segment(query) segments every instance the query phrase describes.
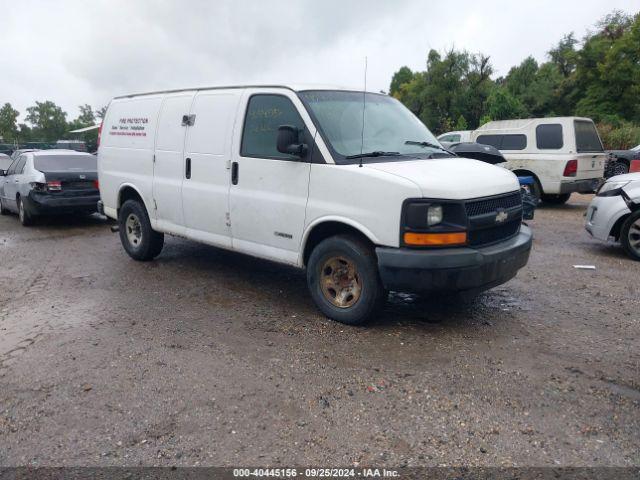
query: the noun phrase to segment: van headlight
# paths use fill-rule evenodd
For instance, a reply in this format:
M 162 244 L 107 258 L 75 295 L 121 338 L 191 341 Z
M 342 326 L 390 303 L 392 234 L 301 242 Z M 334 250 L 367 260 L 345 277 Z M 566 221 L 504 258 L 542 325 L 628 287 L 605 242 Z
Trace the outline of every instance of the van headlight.
M 409 246 L 433 246 L 462 245 L 466 243 L 467 218 L 463 203 L 454 201 L 443 201 L 424 199 L 407 199 L 403 205 L 401 231 L 401 244 Z
M 442 223 L 443 219 L 443 208 L 441 204 L 435 204 L 419 202 L 411 203 L 406 206 L 406 226 L 413 228 L 428 228 Z
M 597 197 L 605 197 L 616 196 L 620 195 L 623 187 L 630 183 L 630 181 L 614 181 L 612 182 L 605 182 L 600 188 L 597 192 Z
M 441 223 L 443 219 L 443 209 L 441 205 L 430 205 L 427 210 L 427 226 L 433 226 Z

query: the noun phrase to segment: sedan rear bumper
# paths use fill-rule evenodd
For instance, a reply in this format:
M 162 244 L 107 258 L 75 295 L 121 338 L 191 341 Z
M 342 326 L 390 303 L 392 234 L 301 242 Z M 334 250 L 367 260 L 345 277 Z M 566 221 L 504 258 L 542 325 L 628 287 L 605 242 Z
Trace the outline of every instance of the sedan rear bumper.
M 25 203 L 25 209 L 32 215 L 50 215 L 70 213 L 88 213 L 97 211 L 97 203 L 100 198 L 99 193 L 84 194 L 76 195 L 60 195 L 43 192 L 37 192 L 31 191 Z

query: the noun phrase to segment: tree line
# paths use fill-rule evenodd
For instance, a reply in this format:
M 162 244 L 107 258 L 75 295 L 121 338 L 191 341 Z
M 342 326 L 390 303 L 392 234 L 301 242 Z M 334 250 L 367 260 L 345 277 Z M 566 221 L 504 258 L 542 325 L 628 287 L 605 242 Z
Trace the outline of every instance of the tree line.
M 404 65 L 393 75 L 389 93 L 400 100 L 434 132 L 474 129 L 491 120 L 556 116 L 586 116 L 597 122 L 599 131 L 607 148 L 629 148 L 640 143 L 640 13 L 631 16 L 616 10 L 597 22 L 593 31 L 589 31 L 580 42 L 572 32 L 566 35 L 548 51 L 546 62 L 538 63 L 531 55 L 509 70 L 506 76 L 493 79 L 494 70 L 487 55 L 452 49 L 442 53 L 432 50 L 428 53 L 425 71 L 413 71 Z
M 5 103 L 0 109 L 0 135 L 3 143 L 14 143 L 23 144 L 29 142 L 40 142 L 47 143 L 69 138 L 69 131 L 94 125 L 105 115 L 106 107 L 95 110 L 88 104 L 79 105 L 79 116 L 71 121 L 66 120 L 68 115 L 62 108 L 51 101 L 36 101 L 34 106 L 26 108 L 25 123 L 18 123 L 20 112 L 9 103 Z M 97 138 L 97 131 L 90 131 L 80 136 L 88 143 L 94 143 Z

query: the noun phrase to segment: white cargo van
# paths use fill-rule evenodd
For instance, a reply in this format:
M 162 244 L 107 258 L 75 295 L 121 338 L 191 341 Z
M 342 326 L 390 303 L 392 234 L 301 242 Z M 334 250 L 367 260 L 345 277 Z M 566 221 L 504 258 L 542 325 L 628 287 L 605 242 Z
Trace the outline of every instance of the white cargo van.
M 572 192 L 591 193 L 598 187 L 604 175 L 606 155 L 593 121 L 587 118 L 573 117 L 555 117 L 549 118 L 520 119 L 488 122 L 473 132 L 472 141 L 494 146 L 500 150 L 507 161 L 505 167 L 511 170 L 519 176 L 532 176 L 534 180 L 533 193 L 545 202 L 559 204 L 567 202 Z
M 530 229 L 521 225 L 522 206 L 517 177 L 507 170 L 474 160 L 453 158 L 418 119 L 398 101 L 386 95 L 324 88 L 306 89 L 282 86 L 185 89 L 120 97 L 111 101 L 104 119 L 98 153 L 101 211 L 118 221 L 121 241 L 128 254 L 136 260 L 150 260 L 160 253 L 166 233 L 306 269 L 311 294 L 319 309 L 331 318 L 351 325 L 366 322 L 385 299 L 387 290 L 478 292 L 510 280 L 527 262 L 532 242 Z

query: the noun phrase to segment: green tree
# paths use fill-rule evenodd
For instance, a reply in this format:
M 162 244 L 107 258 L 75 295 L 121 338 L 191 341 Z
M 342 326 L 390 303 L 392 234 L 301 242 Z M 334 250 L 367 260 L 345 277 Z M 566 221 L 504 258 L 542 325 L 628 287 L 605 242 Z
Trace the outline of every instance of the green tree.
M 399 93 L 402 86 L 410 82 L 414 78 L 414 74 L 409 67 L 403 66 L 396 72 L 394 74 L 392 78 L 389 90 L 390 95 L 395 96 Z
M 497 87 L 491 94 L 487 102 L 487 115 L 494 120 L 502 120 L 526 117 L 527 113 L 526 108 L 520 100 L 513 95 L 505 87 Z
M 103 120 L 107 110 L 107 106 L 100 107 L 102 108 L 97 109 L 95 113 L 97 118 L 101 119 L 102 121 L 102 118 Z
M 576 69 L 578 53 L 575 48 L 578 43 L 574 36 L 573 31 L 563 37 L 556 46 L 549 50 L 548 55 L 550 57 L 551 61 L 558 69 L 562 76 L 566 78 L 570 76 Z
M 51 142 L 60 139 L 64 137 L 68 129 L 66 118 L 67 114 L 61 108 L 51 101 L 39 102 L 36 101 L 36 105 L 27 108 L 27 113 L 26 119 L 32 126 L 33 133 L 39 140 Z
M 17 119 L 20 113 L 12 107 L 10 103 L 5 103 L 4 105 L 0 110 L 0 137 L 2 137 L 5 142 L 11 142 L 17 139 L 18 134 Z
M 485 103 L 492 87 L 491 75 L 493 71 L 488 57 L 463 51 L 450 50 L 442 54 L 432 49 L 427 56 L 427 67 L 425 71 L 413 73 L 411 80 L 401 85 L 395 95 L 431 129 L 438 132 L 448 131 L 453 125 L 452 119 L 457 119 L 462 115 L 472 127 L 476 126 L 483 112 Z M 399 78 L 401 73 L 397 71 L 393 78 Z
M 463 115 L 460 115 L 455 126 L 455 129 L 458 130 L 466 130 L 468 129 L 468 125 L 466 120 Z

